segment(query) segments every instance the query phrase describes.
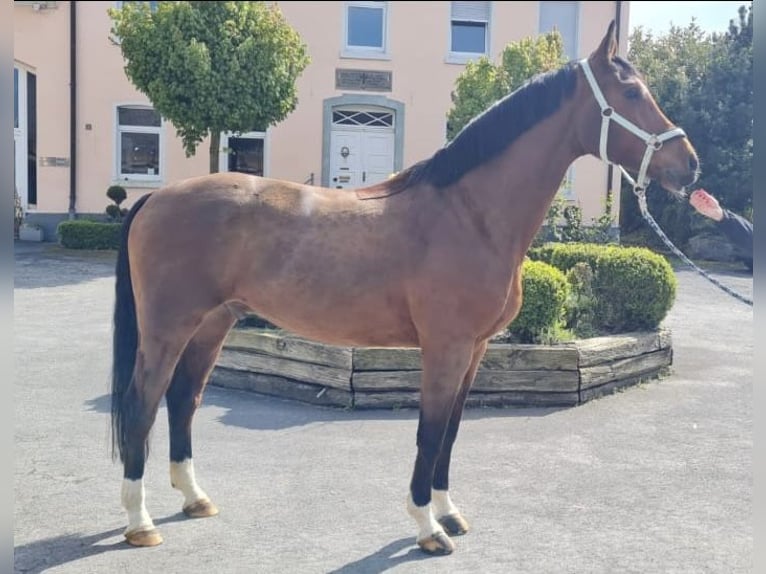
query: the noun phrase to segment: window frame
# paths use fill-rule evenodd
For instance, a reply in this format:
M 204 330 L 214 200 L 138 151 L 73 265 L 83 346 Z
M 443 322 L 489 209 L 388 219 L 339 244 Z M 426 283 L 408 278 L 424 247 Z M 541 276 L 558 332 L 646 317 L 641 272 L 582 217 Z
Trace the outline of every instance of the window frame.
M 229 172 L 228 165 L 228 154 L 229 156 L 228 142 L 230 137 L 252 139 L 261 139 L 263 142 L 263 173 L 262 177 L 266 178 L 270 177 L 270 151 L 271 127 L 264 131 L 253 131 L 240 133 L 229 131 L 220 133 L 219 144 L 219 172 Z
M 149 4 L 150 10 L 155 13 L 158 8 L 159 0 L 153 0 L 143 2 Z M 116 0 L 114 3 L 116 9 L 122 9 L 125 2 L 121 0 Z
M 390 2 L 377 2 L 369 1 L 356 0 L 352 1 L 342 2 L 343 17 L 341 58 L 386 60 L 390 60 L 389 49 L 389 24 Z M 373 8 L 382 10 L 382 22 L 381 39 L 382 45 L 380 48 L 365 46 L 357 46 L 348 44 L 349 36 L 349 9 L 353 7 Z
M 155 111 L 153 105 L 143 102 L 120 102 L 114 104 L 113 115 L 115 140 L 114 155 L 114 172 L 113 179 L 115 183 L 127 186 L 145 186 L 149 187 L 160 186 L 164 182 L 165 176 L 165 119 L 160 115 L 160 126 L 121 126 L 119 118 L 120 108 L 142 109 Z M 122 133 L 133 133 L 156 134 L 158 138 L 158 174 L 122 174 Z
M 448 19 L 448 31 L 447 38 L 448 42 L 446 63 L 464 64 L 478 59 L 482 57 L 489 57 L 491 50 L 491 25 L 493 18 L 493 2 L 488 2 L 486 20 L 466 19 L 459 19 L 453 18 L 453 8 L 454 2 L 449 2 Z M 469 52 L 455 51 L 452 49 L 453 43 L 453 24 L 457 22 L 462 23 L 484 23 L 485 47 L 483 52 Z
M 565 54 L 565 57 L 571 60 L 576 60 L 580 57 L 579 52 L 582 15 L 582 2 L 574 0 L 575 9 L 574 36 L 572 40 L 574 47 L 574 54 L 570 55 Z M 550 30 L 543 31 L 543 5 L 551 7 L 559 3 L 555 2 L 551 2 L 541 1 L 538 5 L 538 33 L 541 34 L 549 32 Z M 561 29 L 559 27 L 559 33 L 561 33 Z
M 145 1 L 143 3 L 149 4 L 150 10 L 153 13 L 157 11 L 159 3 L 159 0 Z M 121 38 L 116 35 L 110 35 L 109 40 L 115 45 L 119 46 L 121 43 Z M 115 9 L 120 10 L 123 8 L 125 2 L 122 0 L 115 0 L 113 3 Z M 134 2 L 136 0 L 130 0 Z

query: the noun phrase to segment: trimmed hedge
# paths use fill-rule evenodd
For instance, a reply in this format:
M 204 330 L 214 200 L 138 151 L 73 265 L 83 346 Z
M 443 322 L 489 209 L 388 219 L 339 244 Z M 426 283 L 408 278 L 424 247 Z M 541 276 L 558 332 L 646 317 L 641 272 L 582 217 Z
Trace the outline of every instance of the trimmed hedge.
M 507 328 L 511 334 L 519 338 L 522 343 L 538 343 L 544 335 L 556 330 L 562 326 L 565 313 L 565 303 L 569 296 L 569 286 L 565 275 L 558 269 L 541 261 L 534 261 L 526 259 L 522 267 L 522 288 L 523 294 L 522 305 L 518 315 Z
M 578 263 L 582 262 L 587 263 L 594 271 L 598 259 L 607 247 L 614 247 L 603 244 L 579 243 L 549 243 L 544 245 L 530 249 L 527 255 L 532 260 L 543 261 L 566 273 Z
M 602 333 L 621 332 L 658 328 L 674 303 L 677 289 L 677 280 L 671 266 L 665 257 L 646 248 L 596 244 L 558 243 L 529 249 L 528 256 L 532 260 L 545 262 L 566 273 L 580 262 L 587 263 L 593 271 L 592 288 L 594 303 L 592 320 L 596 329 Z
M 677 280 L 671 266 L 664 257 L 645 248 L 633 247 L 631 248 L 613 248 L 605 252 L 599 260 L 593 283 L 593 289 L 596 297 L 595 316 L 601 328 L 608 331 L 626 331 L 650 329 L 656 328 L 666 316 L 675 300 Z
M 62 221 L 57 228 L 60 243 L 63 247 L 71 249 L 100 250 L 117 250 L 119 246 L 120 235 L 122 223 L 104 223 L 86 220 Z

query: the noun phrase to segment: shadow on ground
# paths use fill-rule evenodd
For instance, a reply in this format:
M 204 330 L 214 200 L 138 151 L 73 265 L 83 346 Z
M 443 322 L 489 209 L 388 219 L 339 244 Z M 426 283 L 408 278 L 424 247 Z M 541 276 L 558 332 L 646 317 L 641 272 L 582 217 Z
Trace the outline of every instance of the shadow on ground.
M 388 544 L 379 550 L 371 554 L 337 569 L 328 572 L 328 574 L 376 574 L 384 572 L 402 563 L 434 559 L 420 550 L 414 543 L 413 536 L 400 539 Z M 404 549 L 409 549 L 406 553 L 400 554 Z
M 413 408 L 365 410 L 356 410 L 314 405 L 259 394 L 252 392 L 208 386 L 205 391 L 201 409 L 213 407 L 226 410 L 218 419 L 222 424 L 253 430 L 280 430 L 323 422 L 374 420 L 418 420 L 418 410 Z M 468 407 L 464 413 L 463 420 L 503 417 L 538 417 L 545 416 L 570 407 Z M 109 394 L 87 400 L 85 406 L 90 412 L 109 413 L 111 399 Z
M 132 549 L 123 538 L 124 527 L 92 535 L 67 534 L 44 539 L 14 547 L 14 571 L 26 574 L 38 574 L 55 568 L 65 564 L 70 563 L 107 552 L 113 552 Z M 154 520 L 155 525 L 159 525 L 193 519 L 188 518 L 180 512 L 173 515 Z M 117 542 L 106 543 L 109 539 L 119 537 Z

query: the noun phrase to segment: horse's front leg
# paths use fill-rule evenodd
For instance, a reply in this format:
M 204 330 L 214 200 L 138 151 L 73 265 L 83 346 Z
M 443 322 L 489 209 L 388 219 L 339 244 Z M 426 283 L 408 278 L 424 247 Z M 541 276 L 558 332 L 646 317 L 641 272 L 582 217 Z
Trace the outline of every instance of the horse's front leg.
M 432 487 L 435 469 L 455 403 L 472 360 L 474 348 L 474 342 L 440 341 L 430 341 L 421 343 L 423 372 L 421 386 L 420 415 L 417 434 L 417 444 L 418 450 L 411 481 L 407 507 L 418 526 L 417 544 L 428 554 L 450 554 L 454 549 L 454 545 L 442 526 L 436 519 L 431 509 Z
M 450 417 L 441 451 L 437 460 L 434 474 L 432 496 L 433 512 L 436 519 L 450 536 L 464 535 L 469 529 L 469 525 L 451 499 L 449 492 L 449 473 L 451 456 L 453 445 L 457 436 L 466 400 L 480 364 L 486 352 L 488 341 L 483 341 L 475 347 L 469 368 L 464 378 Z

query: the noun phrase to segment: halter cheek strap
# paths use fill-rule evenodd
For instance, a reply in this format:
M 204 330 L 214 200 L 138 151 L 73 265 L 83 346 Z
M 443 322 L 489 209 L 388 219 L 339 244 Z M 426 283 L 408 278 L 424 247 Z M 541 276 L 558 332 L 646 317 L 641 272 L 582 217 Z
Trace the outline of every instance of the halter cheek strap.
M 682 137 L 687 134 L 678 126 L 659 135 L 650 134 L 637 126 L 613 110 L 607 103 L 586 60 L 581 60 L 580 64 L 601 110 L 602 118 L 599 145 L 599 154 L 602 160 L 610 164 L 614 164 L 608 159 L 607 150 L 608 133 L 610 121 L 614 121 L 621 126 L 638 137 L 647 145 L 638 174 L 638 179 L 634 180 L 622 166 L 618 165 L 624 176 L 631 184 L 638 201 L 642 215 L 665 243 L 675 254 L 705 277 L 725 291 L 746 304 L 753 305 L 752 300 L 737 293 L 696 266 L 679 250 L 672 243 L 662 231 L 648 211 L 645 192 L 650 180 L 645 176 L 653 153 L 661 148 L 664 142 L 675 137 Z
M 659 135 L 648 133 L 614 110 L 607 102 L 593 74 L 587 59 L 581 59 L 580 64 L 582 69 L 601 110 L 602 117 L 599 144 L 599 154 L 601 159 L 608 163 L 613 164 L 608 157 L 607 150 L 609 125 L 612 120 L 646 143 L 646 149 L 640 167 L 637 180 L 633 179 L 622 166 L 618 165 L 623 173 L 633 186 L 640 200 L 644 200 L 643 193 L 651 181 L 645 176 L 653 153 L 661 148 L 664 142 L 673 138 L 687 136 L 681 127 L 675 127 Z

